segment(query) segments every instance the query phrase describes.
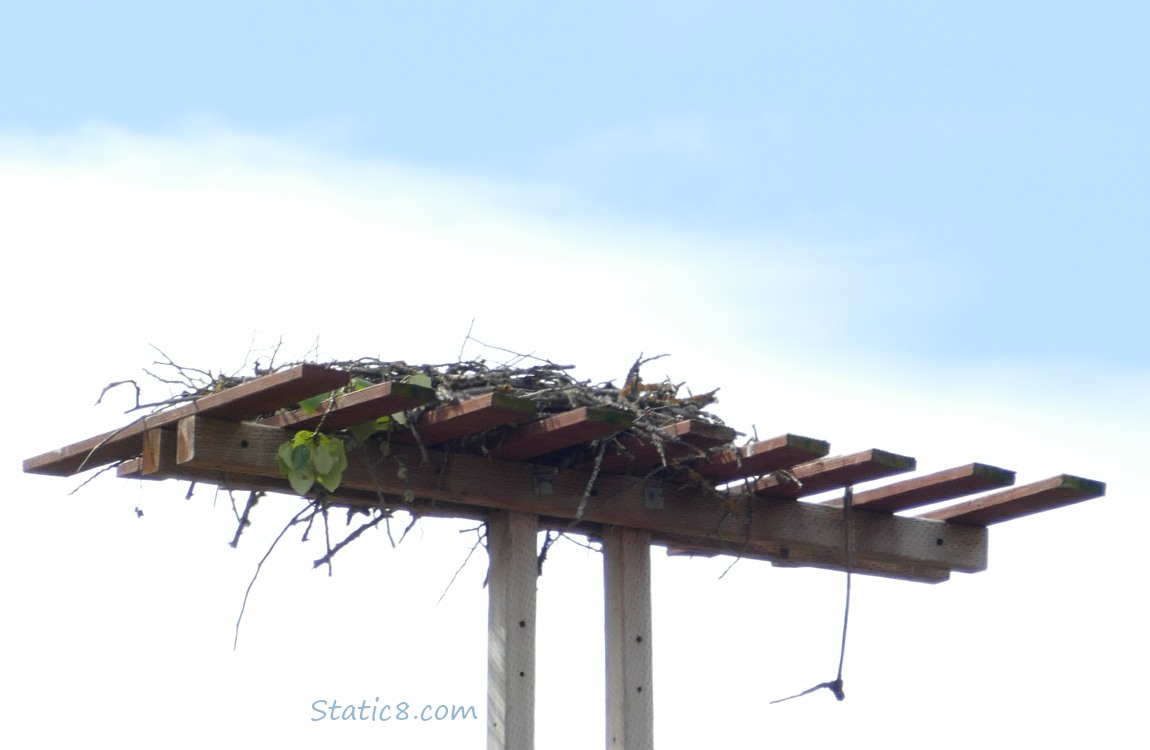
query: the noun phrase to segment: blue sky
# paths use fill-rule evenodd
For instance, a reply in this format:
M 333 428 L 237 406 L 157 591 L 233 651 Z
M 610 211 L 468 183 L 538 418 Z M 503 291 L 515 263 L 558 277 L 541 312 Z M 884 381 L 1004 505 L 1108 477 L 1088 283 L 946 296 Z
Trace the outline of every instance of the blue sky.
M 1020 483 L 1067 471 L 1108 481 L 1106 500 L 993 529 L 990 571 L 929 588 L 874 580 L 862 585 L 850 648 L 846 704 L 813 700 L 764 713 L 763 702 L 828 678 L 834 662 L 841 577 L 742 562 L 720 582 L 725 563 L 657 560 L 656 630 L 668 645 L 655 666 L 660 747 L 719 739 L 743 747 L 769 736 L 799 739 L 838 714 L 846 727 L 910 747 L 960 705 L 1008 724 L 1005 737 L 1097 739 L 1099 716 L 1117 739 L 1130 732 L 1147 660 L 1141 598 L 1139 445 L 1145 445 L 1150 204 L 1149 8 L 1143 3 L 650 2 L 569 6 L 357 3 L 2 3 L 0 17 L 0 236 L 18 272 L 4 301 L 12 363 L 3 392 L 21 394 L 3 448 L 20 459 L 121 424 L 124 404 L 91 407 L 103 384 L 139 374 L 158 345 L 179 361 L 216 370 L 242 368 L 246 353 L 284 339 L 289 351 L 427 361 L 453 360 L 473 318 L 480 340 L 577 364 L 588 378 L 619 378 L 639 353 L 671 352 L 665 373 L 700 390 L 722 387 L 717 412 L 741 431 L 810 433 L 843 452 L 877 446 L 917 456 L 924 471 L 980 460 L 1018 470 Z M 46 613 L 17 623 L 5 660 L 20 678 L 4 700 L 28 706 L 27 721 L 4 727 L 29 747 L 81 733 L 53 723 L 52 701 L 82 693 L 84 720 L 135 748 L 178 732 L 179 716 L 208 717 L 186 738 L 257 737 L 290 743 L 337 740 L 307 723 L 307 697 L 321 689 L 355 695 L 371 689 L 483 704 L 482 639 L 459 623 L 484 619 L 481 564 L 436 608 L 433 602 L 469 546 L 455 531 L 430 524 L 400 550 L 366 549 L 331 580 L 309 572 L 308 552 L 287 552 L 253 618 L 249 650 L 229 651 L 236 598 L 261 550 L 228 551 L 230 512 L 202 497 L 184 504 L 184 489 L 99 480 L 70 498 L 71 483 L 13 473 L 21 502 L 4 587 L 13 611 Z M 572 545 L 541 584 L 541 605 L 567 626 L 541 634 L 541 696 L 575 685 L 592 697 L 586 707 L 542 699 L 539 732 L 550 748 L 599 742 L 596 726 L 571 734 L 572 711 L 598 711 L 596 646 L 570 634 L 596 632 L 597 559 Z M 340 622 L 369 620 L 392 661 L 357 643 L 357 667 L 307 640 L 327 626 L 319 610 Z M 379 572 L 418 571 L 394 620 L 361 601 Z M 762 639 L 701 660 L 679 659 L 695 634 L 762 628 Z M 716 704 L 684 685 L 731 685 L 723 727 L 688 720 Z M 388 741 L 470 743 L 474 728 L 388 737 Z M 346 747 L 379 746 L 379 736 L 338 732 Z M 954 728 L 953 747 L 982 736 L 976 726 Z M 890 739 L 893 705 L 907 732 Z M 946 675 L 930 697 L 913 686 Z M 398 647 L 423 632 L 426 648 Z M 123 718 L 133 704 L 149 722 Z M 284 667 L 284 650 L 306 655 Z
M 147 133 L 169 132 L 191 117 L 204 117 L 246 132 L 307 137 L 321 150 L 351 160 L 383 158 L 418 167 L 523 184 L 533 211 L 694 230 L 756 242 L 778 235 L 940 262 L 946 269 L 916 268 L 915 286 L 954 305 L 927 319 L 873 306 L 871 297 L 896 293 L 880 280 L 843 290 L 901 342 L 868 342 L 868 349 L 892 356 L 937 358 L 957 344 L 976 356 L 1044 352 L 1071 346 L 1085 356 L 1145 362 L 1145 355 L 1113 340 L 1144 329 L 1136 300 L 1146 268 L 1137 240 L 1146 237 L 1147 155 L 1142 136 L 1150 126 L 1140 45 L 1150 12 L 1143 4 L 997 3 L 642 3 L 545 10 L 513 3 L 484 6 L 338 3 L 323 10 L 292 4 L 44 4 L 8 9 L 0 62 L 10 74 L 0 84 L 0 122 L 15 130 L 58 131 L 92 120 Z M 979 322 L 990 320 L 999 334 L 986 337 Z

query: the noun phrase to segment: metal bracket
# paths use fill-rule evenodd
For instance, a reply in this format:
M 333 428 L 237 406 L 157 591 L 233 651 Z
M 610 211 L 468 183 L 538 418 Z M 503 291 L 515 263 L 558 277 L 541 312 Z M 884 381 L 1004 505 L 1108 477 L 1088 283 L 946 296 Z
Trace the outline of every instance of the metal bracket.
M 554 468 L 542 471 L 535 471 L 532 476 L 533 482 L 534 494 L 538 496 L 550 495 L 554 494 L 554 478 L 557 472 Z
M 664 489 L 661 487 L 651 486 L 643 487 L 643 504 L 646 509 L 659 510 L 664 509 Z

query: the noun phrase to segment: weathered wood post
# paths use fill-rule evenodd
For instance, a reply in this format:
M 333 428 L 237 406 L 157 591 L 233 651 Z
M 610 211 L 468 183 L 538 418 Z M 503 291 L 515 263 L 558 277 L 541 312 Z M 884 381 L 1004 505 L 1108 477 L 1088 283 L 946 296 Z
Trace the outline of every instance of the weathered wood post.
M 603 535 L 604 561 L 606 644 L 606 747 L 610 750 L 653 750 L 652 627 L 650 551 L 651 532 L 631 528 L 613 527 L 605 530 Z
M 536 631 L 537 552 L 538 516 L 529 513 L 493 510 L 488 517 L 487 543 L 490 560 L 489 582 L 488 696 L 487 750 L 534 750 L 535 635 Z

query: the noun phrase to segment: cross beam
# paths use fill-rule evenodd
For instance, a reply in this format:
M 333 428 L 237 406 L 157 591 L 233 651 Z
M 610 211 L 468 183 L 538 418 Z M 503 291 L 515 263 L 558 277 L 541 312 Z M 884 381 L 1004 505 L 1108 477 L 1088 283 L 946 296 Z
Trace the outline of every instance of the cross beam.
M 349 491 L 348 505 L 378 504 L 376 492 L 401 497 L 408 493 L 433 502 L 439 512 L 450 516 L 453 504 L 462 506 L 460 515 L 471 516 L 477 507 L 531 513 L 555 525 L 569 526 L 577 521 L 592 529 L 605 525 L 648 530 L 653 542 L 704 554 L 734 554 L 786 564 L 841 568 L 845 563 L 843 551 L 843 511 L 827 506 L 744 493 L 720 494 L 712 490 L 617 475 L 599 475 L 581 519 L 576 514 L 591 477 L 587 470 L 554 468 L 464 454 L 428 452 L 426 463 L 417 447 L 393 446 L 390 459 L 358 449 L 351 452 L 340 492 Z M 985 528 L 926 519 L 859 512 L 852 517 L 853 570 L 931 583 L 946 579 L 950 571 L 977 572 L 987 567 L 988 534 Z M 274 453 L 284 438 L 283 430 L 265 425 L 192 416 L 179 421 L 174 467 L 156 473 L 166 476 L 217 474 L 230 487 L 242 487 L 246 478 L 259 478 L 261 483 L 284 483 Z M 142 466 L 166 466 L 164 457 L 148 456 L 146 440 Z M 399 477 L 397 461 L 406 467 L 405 477 Z

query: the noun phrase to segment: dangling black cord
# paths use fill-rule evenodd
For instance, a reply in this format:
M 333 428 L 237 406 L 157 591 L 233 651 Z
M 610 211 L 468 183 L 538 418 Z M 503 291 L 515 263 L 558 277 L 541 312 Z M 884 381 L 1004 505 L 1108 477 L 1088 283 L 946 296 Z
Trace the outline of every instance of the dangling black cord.
M 845 488 L 843 504 L 844 518 L 844 550 L 845 556 L 846 590 L 840 656 L 837 675 L 835 680 L 821 683 L 802 692 L 785 698 L 769 702 L 775 704 L 783 702 L 812 693 L 824 688 L 831 690 L 838 701 L 842 701 L 846 698 L 843 689 L 843 671 L 849 619 L 851 592 L 852 562 L 851 510 L 853 495 L 853 488 L 849 486 Z

